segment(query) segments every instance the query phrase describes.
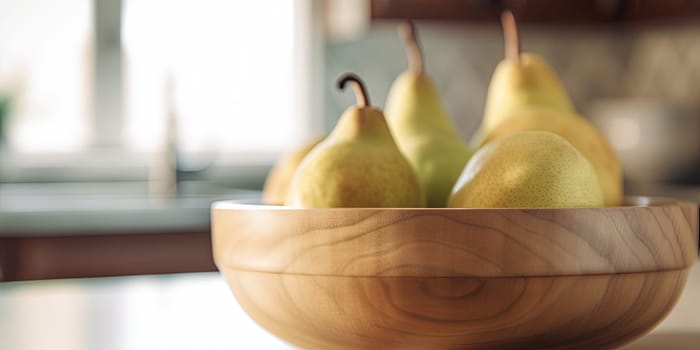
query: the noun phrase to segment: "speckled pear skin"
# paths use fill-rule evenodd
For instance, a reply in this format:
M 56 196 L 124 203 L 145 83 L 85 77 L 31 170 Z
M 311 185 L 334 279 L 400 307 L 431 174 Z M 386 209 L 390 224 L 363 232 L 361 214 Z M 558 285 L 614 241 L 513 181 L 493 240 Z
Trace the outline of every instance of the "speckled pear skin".
M 423 189 L 429 207 L 445 207 L 452 188 L 467 162 L 473 153 L 461 139 L 443 105 L 438 91 L 430 77 L 424 73 L 406 71 L 397 78 L 389 93 L 386 104 L 386 114 L 390 128 L 402 152 L 413 166 Z
M 409 207 L 424 207 L 423 195 L 416 174 L 407 159 L 402 155 L 391 134 L 381 111 L 371 107 L 350 107 L 343 114 L 333 132 L 307 155 L 293 176 L 285 204 L 291 206 L 307 208 L 363 207 L 371 208 L 388 207 L 402 208 Z
M 592 124 L 582 117 L 575 114 L 565 116 L 549 110 L 540 110 L 532 109 L 518 114 L 497 126 L 487 135 L 484 141 L 486 143 L 517 132 L 528 131 L 546 131 L 554 133 L 566 139 L 590 161 L 596 171 L 603 193 L 605 206 L 615 206 L 621 204 L 623 197 L 623 179 L 621 166 L 616 154 L 605 138 Z
M 596 172 L 591 164 L 576 148 L 563 138 L 553 133 L 540 131 L 527 131 L 515 133 L 497 140 L 484 146 L 473 156 L 456 184 L 449 201 L 449 207 L 478 208 L 550 208 L 603 207 L 603 196 Z

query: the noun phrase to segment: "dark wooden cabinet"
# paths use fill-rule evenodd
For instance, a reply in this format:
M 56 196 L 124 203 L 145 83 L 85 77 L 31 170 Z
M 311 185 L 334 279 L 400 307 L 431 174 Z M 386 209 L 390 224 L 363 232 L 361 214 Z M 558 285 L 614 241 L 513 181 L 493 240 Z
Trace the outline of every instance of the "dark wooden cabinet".
M 682 0 L 598 0 L 567 1 L 553 0 L 407 0 L 371 0 L 371 15 L 374 20 L 393 19 L 402 19 L 491 22 L 498 21 L 503 10 L 509 9 L 515 13 L 519 21 L 553 23 L 595 23 L 664 20 L 700 20 L 700 1 Z
M 122 233 L 91 235 L 76 235 L 32 236 L 0 237 L 0 281 L 36 280 L 41 279 L 95 277 L 146 274 L 216 271 L 212 256 L 210 232 L 206 229 L 198 232 L 158 233 Z

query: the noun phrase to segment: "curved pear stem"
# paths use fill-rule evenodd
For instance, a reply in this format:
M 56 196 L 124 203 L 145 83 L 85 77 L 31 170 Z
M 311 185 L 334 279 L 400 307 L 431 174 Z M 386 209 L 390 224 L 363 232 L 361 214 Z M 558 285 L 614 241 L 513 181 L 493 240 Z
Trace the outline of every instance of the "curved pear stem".
M 358 107 L 370 107 L 370 100 L 363 82 L 357 75 L 350 73 L 346 73 L 338 79 L 337 85 L 340 90 L 344 90 L 346 83 L 350 82 L 354 91 L 356 95 Z
M 518 64 L 520 60 L 520 54 L 521 50 L 520 45 L 518 30 L 515 18 L 511 11 L 506 10 L 502 13 L 501 20 L 503 30 L 504 34 L 505 48 L 505 55 L 507 59 L 512 59 Z
M 409 70 L 420 75 L 423 71 L 423 54 L 417 39 L 417 35 L 415 25 L 413 21 L 408 21 L 399 25 L 399 33 L 405 43 L 409 66 Z

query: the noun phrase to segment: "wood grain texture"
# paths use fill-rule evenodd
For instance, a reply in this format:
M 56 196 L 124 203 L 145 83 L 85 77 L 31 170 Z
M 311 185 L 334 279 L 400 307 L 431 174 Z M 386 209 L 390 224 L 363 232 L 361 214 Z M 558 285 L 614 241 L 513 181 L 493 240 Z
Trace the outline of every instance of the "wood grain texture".
M 671 310 L 683 288 L 687 274 L 687 270 L 628 274 L 552 277 L 478 278 L 464 277 L 356 277 L 279 274 L 225 270 L 224 274 L 240 304 L 253 319 L 269 331 L 288 342 L 305 349 L 602 349 L 622 345 L 648 332 Z
M 606 208 L 577 209 L 296 209 L 281 207 L 241 205 L 223 203 L 214 207 L 212 220 L 214 253 L 218 265 L 241 270 L 303 274 L 349 276 L 452 276 L 459 275 L 484 277 L 535 276 L 622 273 L 682 269 L 691 265 L 697 258 L 698 213 L 696 203 L 684 203 Z
M 697 260 L 698 204 L 652 200 L 652 205 L 589 209 L 308 209 L 216 203 L 212 212 L 212 232 L 214 259 L 240 304 L 253 319 L 274 334 L 302 348 L 503 349 L 518 348 L 569 349 L 591 348 L 602 349 L 621 345 L 647 332 L 671 310 L 684 286 L 690 266 Z

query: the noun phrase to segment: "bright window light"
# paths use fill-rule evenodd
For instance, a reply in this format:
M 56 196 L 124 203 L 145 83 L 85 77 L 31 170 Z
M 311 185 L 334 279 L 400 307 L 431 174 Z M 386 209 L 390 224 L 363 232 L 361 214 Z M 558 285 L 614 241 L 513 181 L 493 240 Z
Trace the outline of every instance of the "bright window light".
M 168 109 L 174 111 L 179 150 L 186 153 L 211 152 L 228 152 L 239 154 L 275 153 L 287 149 L 304 135 L 308 125 L 296 113 L 294 70 L 294 30 L 295 2 L 287 0 L 234 1 L 224 0 L 122 0 L 123 103 L 123 115 L 115 115 L 123 129 L 118 137 L 123 142 L 112 145 L 125 151 L 148 152 L 162 149 L 166 139 Z M 0 100 L 10 97 L 13 109 L 6 126 L 9 148 L 20 153 L 70 153 L 90 150 L 96 125 L 93 114 L 95 92 L 93 79 L 94 55 L 93 0 L 0 0 Z M 168 88 L 172 92 L 169 104 L 166 97 Z
M 185 152 L 229 151 L 238 152 L 261 152 L 282 150 L 297 137 L 293 131 L 300 127 L 295 123 L 293 93 L 293 33 L 294 1 L 284 0 L 244 1 L 215 0 L 126 0 L 124 9 L 123 42 L 126 58 L 126 109 L 125 132 L 127 147 L 137 151 L 153 151 L 163 146 L 166 130 L 167 90 L 172 89 L 172 108 L 176 114 L 179 148 Z
M 13 112 L 8 122 L 8 142 L 12 149 L 22 152 L 69 152 L 83 148 L 89 139 L 89 71 L 91 56 L 91 29 L 92 9 L 90 0 L 22 0 L 0 0 L 0 96 L 4 98 L 11 98 Z

